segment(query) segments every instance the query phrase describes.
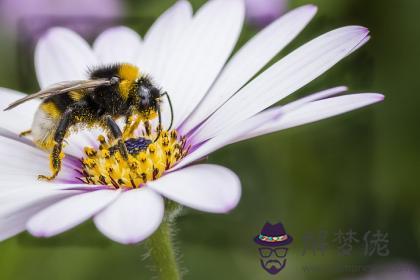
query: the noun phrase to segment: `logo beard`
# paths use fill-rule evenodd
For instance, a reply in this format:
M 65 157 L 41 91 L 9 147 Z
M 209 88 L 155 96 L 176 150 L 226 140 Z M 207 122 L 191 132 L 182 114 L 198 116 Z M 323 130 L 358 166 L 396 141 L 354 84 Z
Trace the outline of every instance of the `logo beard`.
M 269 273 L 274 275 L 281 271 L 286 265 L 286 263 L 287 259 L 286 258 L 283 262 L 276 260 L 269 260 L 265 262 L 263 261 L 265 260 L 260 259 L 260 263 L 263 269 L 267 271 Z

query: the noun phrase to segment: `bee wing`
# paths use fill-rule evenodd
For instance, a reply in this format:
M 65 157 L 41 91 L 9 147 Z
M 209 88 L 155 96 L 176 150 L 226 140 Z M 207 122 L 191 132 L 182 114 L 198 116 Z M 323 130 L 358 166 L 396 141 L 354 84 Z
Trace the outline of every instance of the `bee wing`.
M 20 105 L 25 102 L 37 98 L 44 98 L 58 95 L 72 91 L 74 91 L 92 88 L 103 86 L 111 85 L 113 83 L 107 79 L 96 79 L 94 80 L 85 80 L 67 81 L 58 83 L 38 92 L 24 97 L 12 103 L 6 108 L 3 110 L 5 111 L 9 110 L 15 107 Z

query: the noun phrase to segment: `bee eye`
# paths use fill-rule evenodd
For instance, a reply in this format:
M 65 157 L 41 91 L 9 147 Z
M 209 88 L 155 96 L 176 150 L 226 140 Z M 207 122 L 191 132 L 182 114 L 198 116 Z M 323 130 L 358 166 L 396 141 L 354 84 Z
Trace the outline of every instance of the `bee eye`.
M 120 78 L 116 76 L 112 76 L 114 77 L 111 77 L 110 81 L 111 85 L 115 85 L 115 84 L 119 83 L 120 79 Z
M 154 99 L 156 99 L 160 97 L 160 90 L 157 88 L 156 87 L 152 87 L 150 91 L 151 95 Z

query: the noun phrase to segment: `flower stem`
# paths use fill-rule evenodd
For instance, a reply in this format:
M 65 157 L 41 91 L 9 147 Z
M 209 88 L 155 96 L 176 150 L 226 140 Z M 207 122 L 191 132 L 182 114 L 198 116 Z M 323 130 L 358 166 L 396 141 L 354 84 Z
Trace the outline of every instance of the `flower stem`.
M 167 220 L 163 221 L 158 230 L 146 241 L 146 245 L 147 245 L 150 251 L 150 255 L 153 261 L 157 271 L 160 279 L 165 280 L 180 280 L 181 278 L 179 269 L 177 263 L 176 259 L 176 255 L 174 249 L 171 236 L 173 223 Z

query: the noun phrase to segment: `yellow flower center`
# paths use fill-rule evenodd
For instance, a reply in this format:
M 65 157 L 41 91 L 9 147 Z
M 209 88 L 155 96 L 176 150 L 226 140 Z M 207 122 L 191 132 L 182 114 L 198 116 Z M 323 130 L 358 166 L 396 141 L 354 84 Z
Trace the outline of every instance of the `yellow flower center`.
M 152 131 L 150 124 L 145 121 L 144 130 L 140 136 L 134 136 L 134 130 L 132 126 L 124 129 L 123 139 L 129 153 L 127 160 L 123 158 L 117 145 L 111 141 L 107 141 L 105 137 L 101 135 L 97 138 L 100 143 L 98 150 L 91 147 L 85 147 L 84 151 L 86 156 L 82 160 L 82 167 L 80 180 L 87 184 L 104 185 L 112 186 L 115 188 L 138 188 L 148 181 L 155 180 L 164 174 L 164 172 L 170 168 L 187 154 L 188 150 L 185 146 L 186 144 L 185 137 L 180 137 L 176 130 L 163 130 L 158 135 L 158 129 Z

